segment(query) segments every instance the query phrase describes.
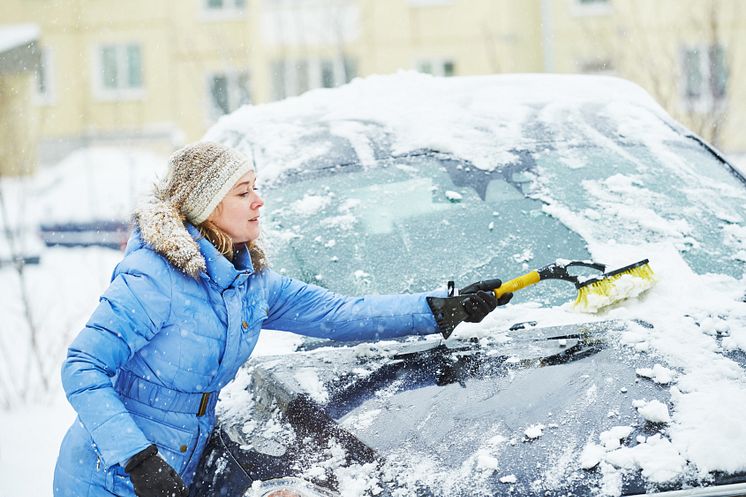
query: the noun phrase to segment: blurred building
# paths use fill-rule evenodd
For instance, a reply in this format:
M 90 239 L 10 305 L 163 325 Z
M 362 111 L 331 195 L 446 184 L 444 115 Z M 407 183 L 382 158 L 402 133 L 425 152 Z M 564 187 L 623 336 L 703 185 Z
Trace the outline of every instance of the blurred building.
M 35 72 L 39 66 L 37 43 L 39 35 L 39 27 L 33 24 L 0 26 L 0 175 L 20 175 L 32 172 L 36 165 L 36 145 L 37 139 L 35 121 L 36 113 L 33 108 L 32 99 L 32 87 Z
M 357 76 L 413 69 L 441 76 L 526 72 L 602 73 L 630 78 L 645 87 L 669 112 L 709 140 L 730 151 L 746 151 L 746 136 L 739 132 L 746 124 L 746 21 L 739 0 L 373 0 L 95 0 L 4 0 L 0 24 L 35 22 L 40 28 L 38 51 L 41 63 L 35 71 L 34 95 L 41 160 L 51 160 L 81 145 L 113 142 L 169 149 L 199 137 L 220 116 L 245 104 L 265 102 L 295 95 L 313 88 L 338 86 Z

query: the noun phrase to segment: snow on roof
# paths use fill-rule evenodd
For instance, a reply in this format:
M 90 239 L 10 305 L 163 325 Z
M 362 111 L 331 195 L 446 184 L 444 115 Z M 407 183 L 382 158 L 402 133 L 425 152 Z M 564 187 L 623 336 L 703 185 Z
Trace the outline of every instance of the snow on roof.
M 40 29 L 37 24 L 27 24 L 0 25 L 0 53 L 22 46 L 37 40 L 40 34 Z
M 288 168 L 301 166 L 321 160 L 333 152 L 333 138 L 348 140 L 363 165 L 387 139 L 391 153 L 401 154 L 420 149 L 431 149 L 452 154 L 471 161 L 476 167 L 489 170 L 511 159 L 510 150 L 521 144 L 545 141 L 544 130 L 552 131 L 554 140 L 564 136 L 590 135 L 590 130 L 606 126 L 613 135 L 633 139 L 656 135 L 666 139 L 680 138 L 673 130 L 677 125 L 642 88 L 626 80 L 603 76 L 528 74 L 442 78 L 411 72 L 401 72 L 391 75 L 371 76 L 334 89 L 316 89 L 296 97 L 273 103 L 244 107 L 224 117 L 206 133 L 205 138 L 252 149 L 257 161 L 260 175 L 270 179 Z M 538 122 L 542 124 L 541 130 L 528 126 Z

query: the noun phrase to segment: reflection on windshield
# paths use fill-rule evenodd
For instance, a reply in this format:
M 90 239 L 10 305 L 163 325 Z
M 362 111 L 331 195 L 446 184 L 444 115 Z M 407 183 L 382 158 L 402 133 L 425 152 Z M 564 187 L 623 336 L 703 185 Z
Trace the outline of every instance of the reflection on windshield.
M 464 163 L 431 155 L 424 155 L 383 162 L 376 167 L 352 172 L 322 175 L 300 182 L 289 182 L 267 196 L 274 268 L 345 294 L 413 292 L 433 289 L 452 279 L 462 286 L 472 280 L 493 277 L 512 278 L 558 257 L 588 259 L 584 241 L 555 219 L 542 212 L 542 202 L 526 197 L 523 192 L 531 178 L 532 158 L 525 154 L 526 161 L 510 165 L 498 171 L 484 172 Z M 560 285 L 544 285 L 521 294 L 554 305 L 574 298 L 575 288 L 565 283 Z
M 700 273 L 715 272 L 740 276 L 746 269 L 746 246 L 733 235 L 746 221 L 745 186 L 720 161 L 702 146 L 674 142 L 642 146 L 626 146 L 618 154 L 599 147 L 578 147 L 569 152 L 558 153 L 553 150 L 536 153 L 537 180 L 531 195 L 548 203 L 546 209 L 567 225 L 582 231 L 586 239 L 604 243 L 627 243 L 636 244 L 666 242 L 674 245 L 694 271 Z

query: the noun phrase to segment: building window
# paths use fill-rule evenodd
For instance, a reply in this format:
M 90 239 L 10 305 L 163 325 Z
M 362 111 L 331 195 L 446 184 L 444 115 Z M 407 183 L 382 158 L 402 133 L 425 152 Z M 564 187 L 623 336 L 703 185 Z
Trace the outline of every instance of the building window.
M 263 0 L 257 16 L 261 41 L 266 47 L 324 47 L 330 49 L 329 53 L 334 55 L 344 53 L 343 48 L 355 43 L 362 34 L 361 11 L 365 2 L 357 0 Z
M 288 96 L 287 85 L 286 81 L 288 77 L 286 73 L 286 67 L 287 65 L 285 60 L 277 60 L 271 62 L 270 73 L 271 77 L 272 99 L 275 100 L 280 100 Z
M 331 88 L 335 86 L 336 79 L 335 74 L 334 67 L 334 63 L 330 60 L 323 60 L 320 65 L 321 75 L 321 87 L 327 88 Z
M 417 71 L 431 75 L 449 77 L 455 75 L 455 64 L 453 60 L 447 59 L 421 59 L 416 64 Z
M 246 0 L 203 0 L 203 11 L 206 19 L 222 19 L 239 16 L 245 13 L 246 9 Z
M 104 98 L 119 98 L 138 97 L 142 95 L 143 83 L 142 51 L 139 44 L 100 45 L 98 52 L 97 88 L 100 96 Z
M 611 0 L 574 0 L 574 4 L 571 10 L 572 14 L 577 16 L 594 15 L 603 15 L 610 14 L 612 10 Z
M 337 76 L 339 76 L 340 84 L 346 83 L 357 77 L 358 73 L 357 61 L 354 59 L 346 57 L 342 59 L 342 73 Z
M 241 11 L 245 10 L 246 6 L 246 0 L 205 0 L 205 8 L 212 11 L 221 10 L 236 10 Z
M 682 82 L 682 98 L 685 105 L 688 109 L 703 112 L 707 112 L 722 104 L 727 95 L 728 71 L 724 47 L 718 44 L 707 46 L 692 46 L 684 47 L 681 52 Z
M 37 103 L 44 104 L 48 104 L 52 102 L 54 98 L 53 85 L 53 69 L 51 49 L 47 47 L 41 49 L 40 54 L 40 59 L 39 64 L 36 70 L 35 79 L 35 99 Z
M 701 98 L 702 94 L 703 79 L 702 74 L 701 59 L 699 50 L 695 48 L 684 48 L 683 53 L 682 60 L 684 80 L 684 98 L 689 101 Z
M 725 98 L 727 89 L 728 73 L 724 47 L 720 45 L 711 45 L 708 51 L 708 63 L 710 90 L 714 99 L 721 100 Z
M 357 76 L 357 60 L 347 57 L 333 59 L 299 59 L 295 60 L 283 59 L 273 61 L 270 66 L 272 95 L 273 100 L 279 100 L 291 96 L 298 95 L 310 89 L 323 87 L 330 88 L 349 82 Z
M 223 72 L 215 72 L 208 75 L 207 82 L 208 89 L 209 117 L 214 120 L 221 116 L 232 112 L 243 105 L 249 104 L 251 100 L 249 84 L 249 74 L 245 71 L 225 71 Z
M 608 59 L 589 59 L 584 61 L 583 61 L 578 64 L 579 72 L 586 74 L 609 75 L 614 73 L 613 63 Z

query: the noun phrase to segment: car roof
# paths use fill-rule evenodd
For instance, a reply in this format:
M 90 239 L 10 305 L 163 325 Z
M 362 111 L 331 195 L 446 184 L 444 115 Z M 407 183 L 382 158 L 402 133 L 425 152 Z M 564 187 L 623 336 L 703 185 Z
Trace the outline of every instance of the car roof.
M 510 159 L 512 150 L 553 141 L 641 140 L 655 138 L 670 140 L 679 139 L 687 130 L 678 124 L 638 85 L 619 78 L 604 76 L 558 75 L 535 74 L 441 78 L 408 72 L 357 79 L 341 88 L 312 90 L 301 96 L 267 104 L 246 106 L 223 118 L 207 132 L 205 139 L 226 143 L 254 156 L 260 177 L 272 180 L 288 169 L 326 166 L 353 161 L 368 165 L 381 157 L 405 154 L 424 149 L 447 153 L 472 163 L 478 168 L 490 170 Z

